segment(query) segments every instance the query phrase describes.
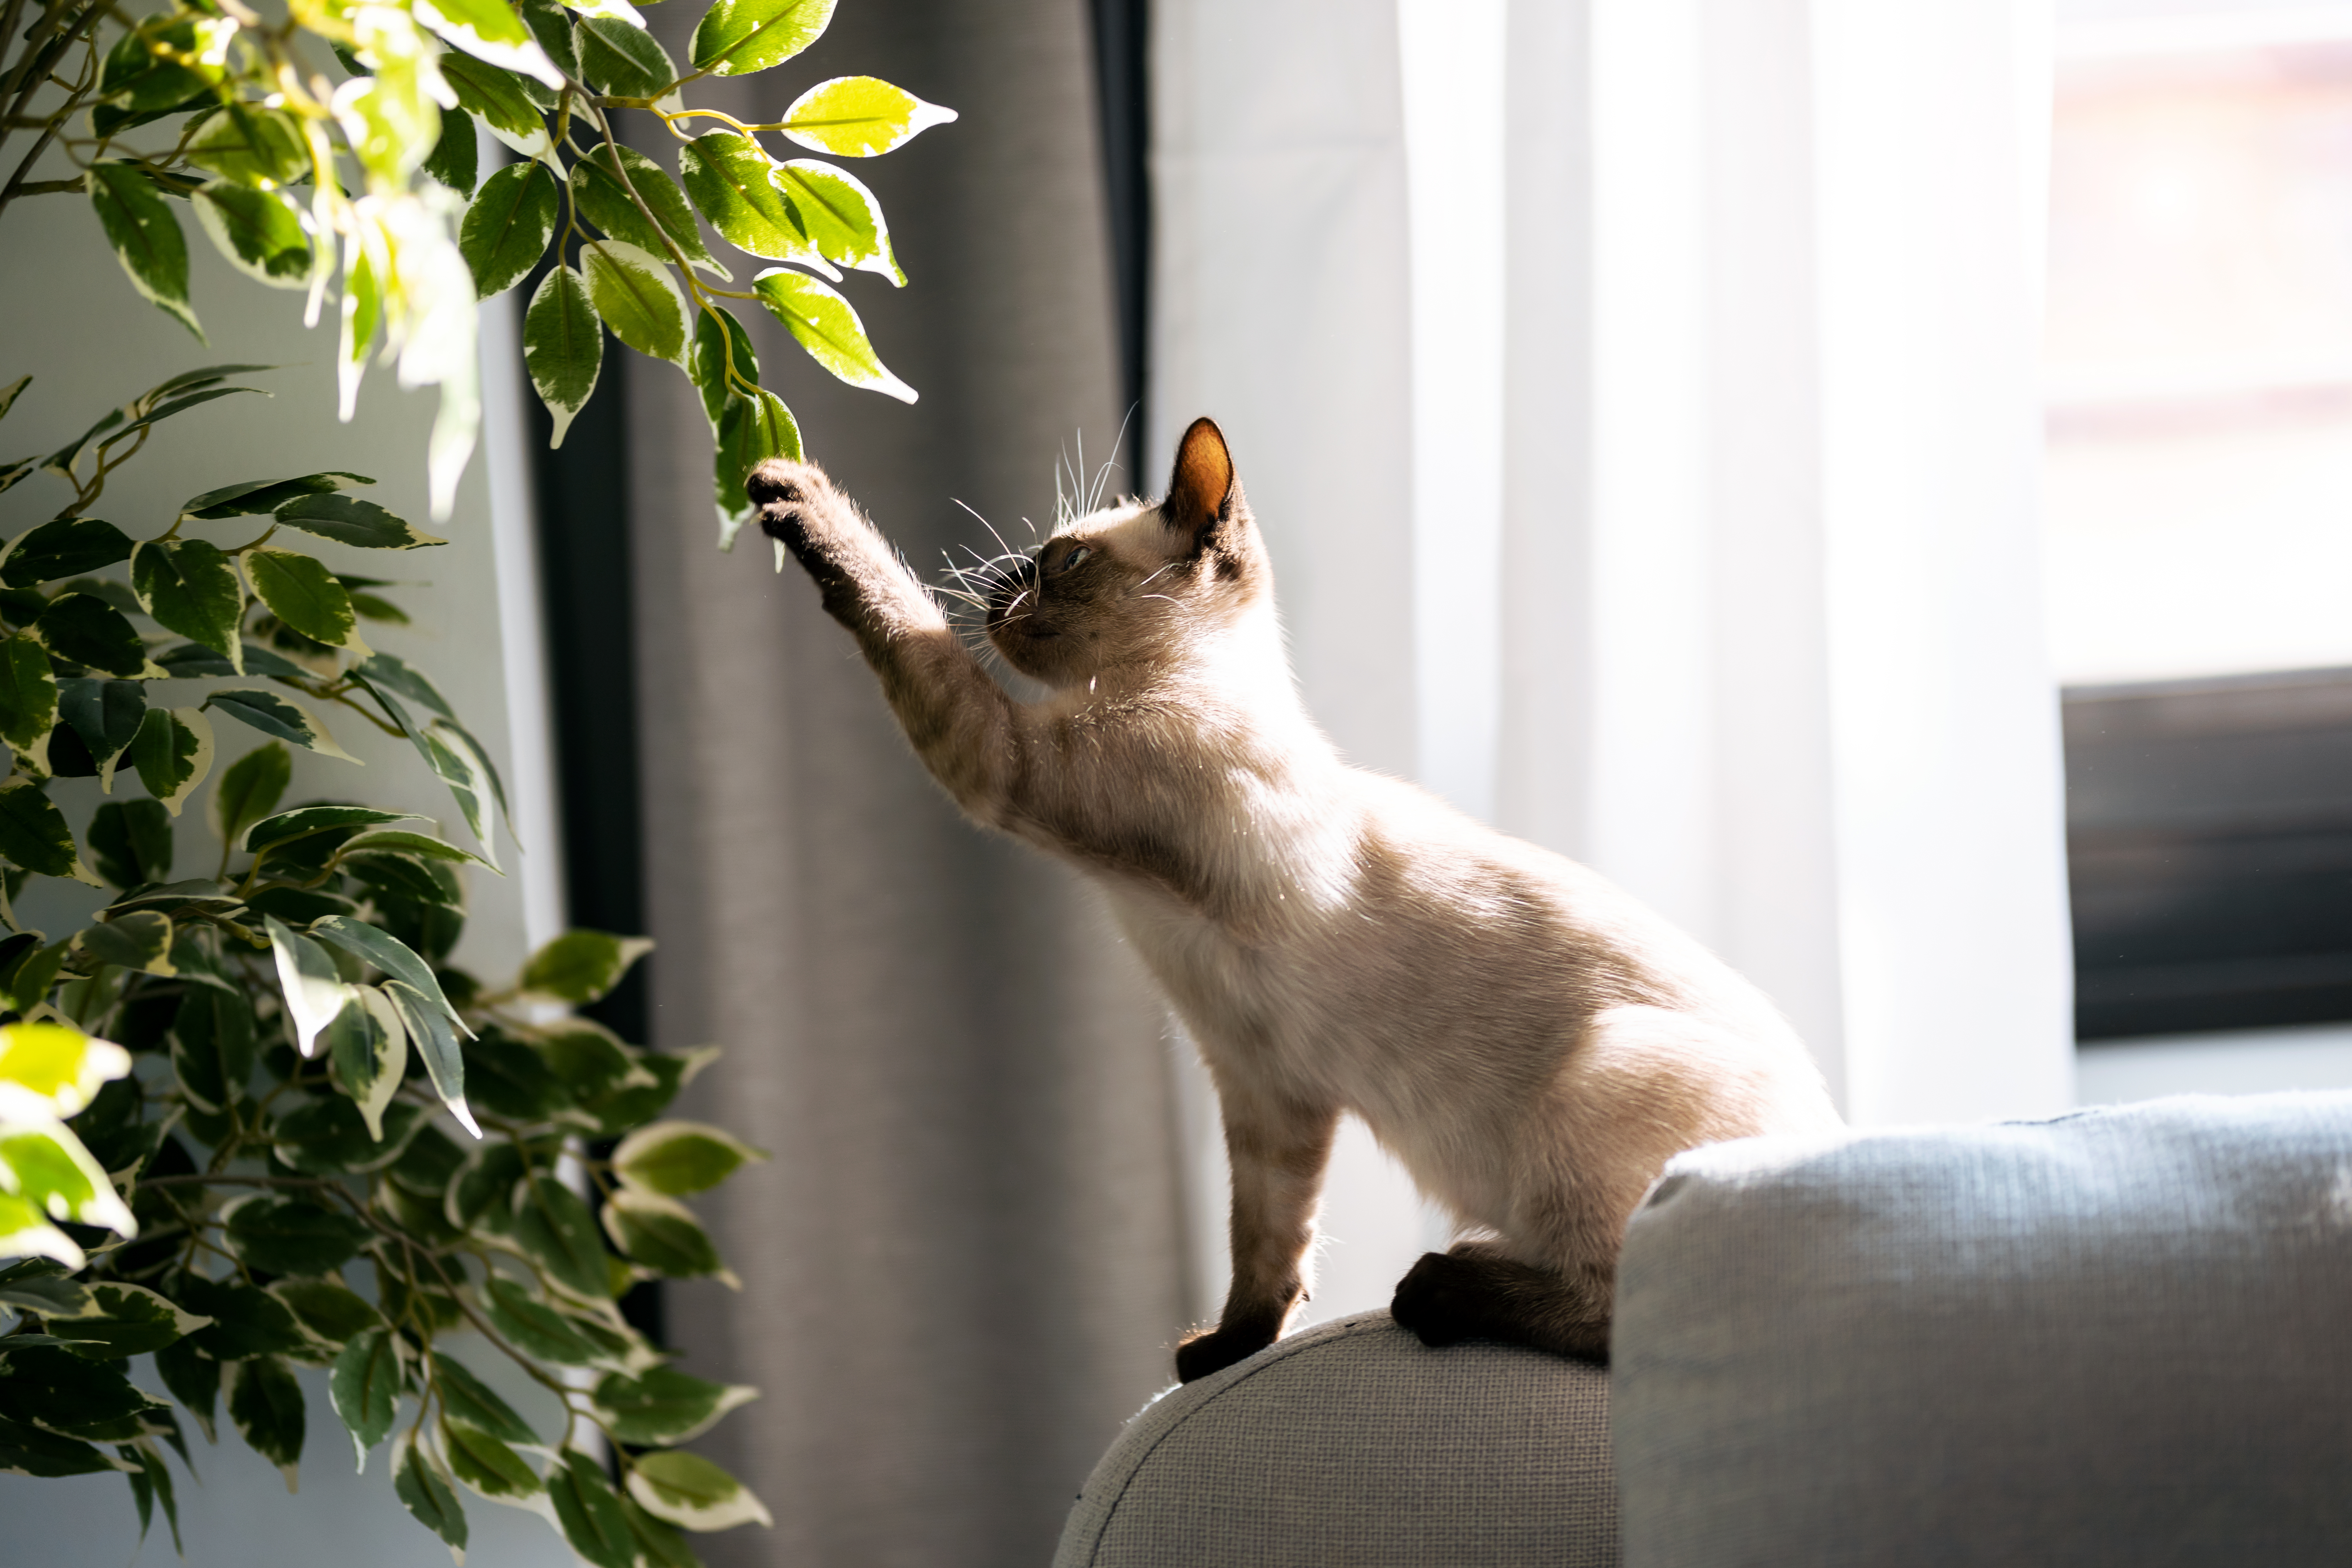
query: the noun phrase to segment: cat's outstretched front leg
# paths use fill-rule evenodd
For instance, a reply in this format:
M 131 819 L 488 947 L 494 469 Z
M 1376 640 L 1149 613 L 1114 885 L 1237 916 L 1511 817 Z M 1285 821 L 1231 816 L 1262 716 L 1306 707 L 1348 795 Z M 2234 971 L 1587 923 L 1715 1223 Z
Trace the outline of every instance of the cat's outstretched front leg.
M 1337 1127 L 1336 1111 L 1297 1104 L 1255 1103 L 1227 1093 L 1223 1107 L 1232 1185 L 1231 1237 L 1233 1280 L 1218 1327 L 1181 1342 L 1175 1355 L 1180 1381 L 1190 1382 L 1236 1363 L 1274 1342 L 1307 1291 L 1307 1258 L 1321 1182 Z
M 1019 753 L 1024 743 L 1011 700 L 964 648 L 939 606 L 873 527 L 814 465 L 773 458 L 752 469 L 746 487 L 764 531 L 783 544 L 816 583 L 824 608 L 854 634 L 908 739 L 930 773 L 979 820 L 1003 826 L 1012 808 L 1011 782 L 1022 774 Z

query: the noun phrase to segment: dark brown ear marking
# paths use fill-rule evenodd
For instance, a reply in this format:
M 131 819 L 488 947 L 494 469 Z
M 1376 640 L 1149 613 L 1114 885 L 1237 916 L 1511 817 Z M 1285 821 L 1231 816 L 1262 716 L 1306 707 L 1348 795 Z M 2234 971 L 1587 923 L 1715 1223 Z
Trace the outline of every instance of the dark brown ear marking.
M 1216 523 L 1229 520 L 1237 489 L 1234 463 L 1223 435 L 1213 421 L 1204 416 L 1193 421 L 1180 443 L 1161 516 L 1169 528 L 1192 536 L 1196 548 L 1202 543 Z

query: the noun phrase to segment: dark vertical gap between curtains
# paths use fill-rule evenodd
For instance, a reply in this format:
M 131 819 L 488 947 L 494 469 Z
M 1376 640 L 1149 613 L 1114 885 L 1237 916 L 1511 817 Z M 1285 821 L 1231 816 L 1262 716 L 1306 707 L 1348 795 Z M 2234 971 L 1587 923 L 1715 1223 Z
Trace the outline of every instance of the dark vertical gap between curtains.
M 1149 0 L 1090 0 L 1108 226 L 1118 310 L 1118 330 L 1129 469 L 1139 470 L 1147 422 L 1151 207 L 1148 162 L 1150 140 Z M 1147 488 L 1147 478 L 1136 471 L 1126 488 L 1139 493 Z
M 551 449 L 551 417 L 536 396 L 527 399 L 539 559 L 567 921 L 571 927 L 638 935 L 649 923 L 645 895 L 630 535 L 626 382 L 630 355 L 614 346 L 606 352 L 596 388 L 568 429 L 563 446 Z M 587 1014 L 635 1044 L 649 1039 L 649 958 Z M 658 1344 L 665 1342 L 661 1285 L 645 1280 L 622 1301 L 626 1318 Z M 518 290 L 527 301 L 549 267 L 543 263 Z

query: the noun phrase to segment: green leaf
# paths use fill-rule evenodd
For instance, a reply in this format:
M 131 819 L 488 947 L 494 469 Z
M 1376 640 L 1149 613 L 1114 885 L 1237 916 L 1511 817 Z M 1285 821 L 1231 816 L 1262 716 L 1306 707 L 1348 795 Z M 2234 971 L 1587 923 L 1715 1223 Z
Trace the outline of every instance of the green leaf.
M 261 1355 L 304 1354 L 312 1347 L 286 1303 L 266 1290 L 234 1279 L 214 1282 L 190 1273 L 179 1276 L 171 1292 L 185 1309 L 212 1318 L 212 1326 L 189 1337 L 189 1346 L 223 1363 Z
M 131 1384 L 113 1364 L 84 1358 L 56 1345 L 12 1347 L 5 1363 L 6 1375 L 0 1378 L 0 1417 L 27 1425 L 39 1425 L 61 1436 L 98 1442 L 131 1442 L 142 1436 L 151 1398 Z
M 388 978 L 430 1001 L 449 1022 L 467 1033 L 460 1016 L 446 998 L 429 964 L 396 939 L 365 922 L 341 916 L 331 916 L 315 922 L 310 929 L 311 936 L 332 944 L 383 972 Z
M 696 1454 L 673 1450 L 638 1456 L 627 1481 L 629 1493 L 646 1510 L 665 1521 L 698 1531 L 723 1531 L 750 1521 L 772 1526 L 772 1517 L 757 1497 L 724 1469 Z
M 154 1364 L 169 1394 L 197 1420 L 208 1441 L 215 1441 L 214 1415 L 221 1376 L 221 1363 L 203 1354 L 184 1339 L 155 1352 Z
M 149 709 L 130 748 L 130 758 L 145 789 L 176 817 L 187 795 L 202 783 L 208 771 L 214 752 L 214 738 L 209 721 L 195 708 Z
M 585 16 L 578 23 L 576 33 L 582 72 L 587 83 L 601 92 L 616 97 L 653 99 L 677 80 L 679 74 L 663 48 L 640 24 L 618 16 Z
M 953 122 L 958 117 L 954 110 L 928 103 L 893 85 L 870 77 L 845 77 L 830 79 L 808 89 L 788 109 L 782 121 L 784 135 L 802 145 L 838 156 L 865 157 L 887 153 L 933 125 Z
M 545 255 L 562 211 L 562 192 L 546 165 L 533 162 L 511 163 L 489 175 L 467 208 L 459 229 L 459 248 L 474 276 L 478 297 L 488 298 L 519 282 Z
M 360 835 L 343 844 L 341 851 L 347 858 L 362 855 L 396 854 L 405 857 L 419 857 L 444 861 L 490 866 L 489 861 L 436 837 L 415 832 L 394 830 Z
M 302 1327 L 328 1344 L 343 1347 L 366 1330 L 383 1328 L 384 1321 L 380 1312 L 362 1297 L 333 1279 L 289 1279 L 276 1282 L 268 1289 L 289 1308 Z
M 103 1226 L 125 1236 L 135 1235 L 138 1226 L 106 1174 L 72 1132 L 53 1123 L 0 1123 L 0 1170 L 10 1173 L 6 1190 L 15 1197 L 41 1208 L 49 1220 Z
M 447 543 L 446 539 L 422 532 L 382 506 L 351 496 L 320 494 L 295 498 L 276 508 L 273 515 L 279 524 L 362 548 L 405 550 Z
M 601 1359 L 597 1348 L 579 1333 L 562 1313 L 537 1300 L 520 1284 L 500 1278 L 492 1278 L 483 1288 L 483 1308 L 500 1334 L 531 1357 L 565 1365 L 588 1365 Z
M 646 1568 L 701 1568 L 699 1562 L 676 1527 L 649 1514 L 631 1498 L 623 1497 L 623 1507 L 635 1537 L 641 1563 Z
M 562 87 L 562 80 L 507 0 L 419 0 L 414 10 L 418 21 L 451 44 L 493 66 L 534 76 L 550 87 Z
M 759 380 L 758 360 L 749 335 L 740 321 L 726 308 L 711 304 L 697 311 L 694 338 L 688 353 L 687 371 L 700 392 L 707 416 L 715 434 L 730 397 L 736 395 L 727 376 L 730 363 L 736 376 L 756 387 Z
M 526 1253 L 541 1264 L 557 1283 L 589 1300 L 604 1299 L 613 1295 L 613 1281 L 596 1221 L 583 1199 L 550 1174 L 540 1174 L 527 1184 L 527 1196 L 517 1216 L 514 1238 Z
M 638 1129 L 622 1141 L 611 1156 L 614 1166 L 625 1184 L 648 1191 L 675 1197 L 702 1192 L 720 1184 L 745 1162 L 767 1160 L 767 1153 L 742 1142 L 719 1128 L 691 1121 L 666 1121 Z
M 150 1492 L 160 1498 L 173 1538 L 175 1552 L 185 1557 L 178 1523 L 174 1486 L 170 1471 L 152 1443 L 145 1442 L 118 1450 L 126 1458 L 136 1458 L 142 1468 L 131 1476 L 140 1505 L 142 1543 L 149 1519 L 147 1498 Z
M 457 1479 L 482 1496 L 499 1500 L 530 1497 L 541 1490 L 541 1479 L 509 1445 L 496 1436 L 468 1426 L 445 1419 L 440 1428 L 445 1451 Z
M 435 148 L 423 165 L 424 172 L 435 180 L 462 195 L 470 195 L 476 187 L 479 158 L 475 123 L 471 116 L 463 112 L 442 114 L 440 133 Z
M 240 102 L 221 106 L 203 121 L 184 154 L 188 162 L 224 179 L 252 187 L 280 186 L 295 184 L 312 172 L 307 144 L 294 118 L 285 110 Z
M 306 1436 L 306 1411 L 302 1392 L 292 1372 L 277 1356 L 261 1356 L 232 1363 L 227 1369 L 228 1415 L 250 1447 L 280 1468 L 292 1492 Z
M 255 1029 L 250 1006 L 241 992 L 234 994 L 192 985 L 183 996 L 171 1029 L 171 1055 L 175 1075 L 184 1094 L 198 1110 L 216 1113 L 243 1095 L 253 1070 L 255 1057 Z
M 534 387 L 554 419 L 551 447 L 559 447 L 570 425 L 594 390 L 603 353 L 603 332 L 586 282 L 578 272 L 566 266 L 551 269 L 535 291 L 524 316 L 523 353 Z
M 0 1415 L 0 1474 L 48 1478 L 100 1473 L 120 1468 L 91 1445 L 18 1423 Z
M 456 714 L 446 698 L 423 672 L 394 655 L 379 652 L 357 667 L 356 673 L 376 687 L 385 688 L 415 701 L 440 718 L 455 721 Z
M 96 1281 L 89 1286 L 78 1309 L 71 1312 L 44 1311 L 45 1330 L 73 1352 L 94 1360 L 111 1360 L 155 1352 L 209 1324 L 211 1319 L 184 1311 L 151 1289 L 121 1281 Z
M 735 1288 L 740 1284 L 725 1267 L 715 1247 L 691 1211 L 675 1200 L 625 1186 L 611 1194 L 602 1212 L 602 1223 L 616 1247 L 629 1260 L 659 1276 L 680 1279 L 715 1277 Z
M 694 33 L 691 56 L 694 68 L 716 76 L 749 75 L 784 62 L 806 48 L 820 37 L 831 20 L 835 0 L 718 0 L 704 16 Z
M 828 266 L 813 250 L 772 175 L 776 165 L 751 138 L 731 132 L 709 132 L 683 145 L 678 154 L 681 181 L 697 211 L 730 244 L 757 257 Z
M 170 816 L 161 804 L 152 799 L 105 803 L 94 814 L 88 838 L 99 872 L 109 881 L 125 890 L 169 881 L 174 854 L 173 835 Z
M 423 1454 L 413 1433 L 402 1444 L 394 1469 L 394 1493 L 415 1517 L 446 1542 L 459 1563 L 469 1536 L 466 1518 L 455 1492 Z
M 542 1440 L 508 1403 L 464 1364 L 436 1350 L 430 1355 L 446 1417 L 507 1442 L 536 1445 Z
M 83 929 L 73 940 L 77 949 L 99 963 L 169 977 L 177 973 L 169 957 L 174 928 L 167 916 L 154 910 L 136 910 Z
M 388 1327 L 371 1327 L 358 1331 L 336 1356 L 330 1377 L 331 1403 L 352 1439 L 359 1470 L 363 1473 L 367 1450 L 388 1436 L 394 1426 L 402 1379 L 401 1341 Z
M 440 1099 L 475 1138 L 482 1136 L 466 1099 L 464 1065 L 458 1032 L 446 1015 L 446 1004 L 395 981 L 383 986 Z
M 635 1568 L 635 1544 L 619 1500 L 594 1462 L 576 1452 L 565 1451 L 562 1464 L 550 1471 L 546 1483 L 559 1525 L 574 1552 L 596 1568 Z
M 624 343 L 650 357 L 683 363 L 688 327 L 686 304 L 666 264 L 651 253 L 623 241 L 607 239 L 584 246 L 581 253 L 586 282 L 598 314 Z
M 29 530 L 12 542 L 0 564 L 0 582 L 11 587 L 28 587 L 56 580 L 92 573 L 128 558 L 132 552 L 132 542 L 113 525 L 97 518 L 58 518 Z
M 278 1198 L 262 1194 L 239 1200 L 226 1211 L 226 1238 L 233 1253 L 248 1267 L 270 1274 L 320 1276 L 330 1273 L 351 1258 L 373 1237 L 368 1226 L 346 1214 L 304 1198 Z
M 237 269 L 264 285 L 285 289 L 306 288 L 318 259 L 297 210 L 286 195 L 224 179 L 208 183 L 194 193 L 192 203 L 202 226 L 221 254 Z
M 709 253 L 688 202 L 674 180 L 651 159 L 625 145 L 606 142 L 573 164 L 570 180 L 577 209 L 607 236 L 666 258 L 665 238 L 696 266 L 724 280 L 732 275 Z M 632 189 L 656 220 L 650 222 L 631 195 Z M 616 163 L 627 185 L 615 172 Z
M 220 688 L 208 694 L 204 706 L 219 711 L 268 735 L 290 742 L 318 752 L 357 763 L 361 761 L 341 749 L 311 714 L 293 700 L 266 690 L 243 688 Z
M 289 930 L 274 916 L 265 915 L 264 924 L 272 944 L 275 964 L 299 1053 L 306 1058 L 314 1054 L 317 1039 L 352 998 L 353 988 L 342 980 L 331 953 L 318 943 Z
M 257 549 L 247 552 L 242 560 L 254 594 L 283 623 L 312 640 L 331 647 L 348 647 L 369 652 L 356 637 L 357 620 L 347 591 L 324 564 L 308 554 L 273 549 Z
M 533 999 L 582 1006 L 607 994 L 637 959 L 655 946 L 649 939 L 623 937 L 594 931 L 572 931 L 551 941 L 531 956 L 520 977 L 520 988 Z
M 138 293 L 181 321 L 202 342 L 205 336 L 189 302 L 189 265 L 184 237 L 177 221 L 140 165 L 110 161 L 91 165 L 85 177 L 86 188 L 108 239 Z
M 59 689 L 47 655 L 33 637 L 21 635 L 0 640 L 0 736 L 19 753 L 38 754 L 46 752 L 46 738 L 58 718 Z
M 69 942 L 61 942 L 26 953 L 7 973 L 6 987 L 7 1001 L 20 1012 L 27 1011 L 47 998 L 48 993 L 71 949 Z M 5 1255 L 5 1244 L 0 1246 L 0 1257 Z M 0 1236 L 0 1244 L 5 1243 L 5 1236 Z
M 872 192 L 848 173 L 816 160 L 795 160 L 779 164 L 774 178 L 791 203 L 813 247 L 827 260 L 842 267 L 878 273 L 902 287 L 907 280 L 891 249 L 887 222 Z
M 55 598 L 30 628 L 53 654 L 76 663 L 129 680 L 147 672 L 146 650 L 134 628 L 120 610 L 93 594 L 68 593 Z
M 57 1023 L 19 1023 L 0 1026 L 0 1083 L 10 1085 L 19 1108 L 27 1095 L 40 1103 L 31 1108 L 35 1116 L 58 1119 L 73 1118 L 89 1107 L 106 1084 L 131 1072 L 130 1056 L 120 1047 Z
M 307 1174 L 367 1173 L 393 1163 L 426 1114 L 423 1107 L 406 1102 L 378 1103 L 380 1121 L 372 1127 L 361 1106 L 341 1093 L 306 1099 L 280 1115 L 271 1128 L 274 1153 L 283 1165 Z M 353 1001 L 327 1032 L 331 1057 L 344 1019 L 356 1019 L 363 1029 L 372 1017 L 362 1002 Z M 367 1036 L 362 1048 L 373 1051 L 375 1037 Z M 395 1075 L 388 1087 L 398 1087 Z
M 29 374 L 5 387 L 0 387 L 0 419 L 5 419 L 22 393 L 30 384 L 33 378 Z
M 469 1098 L 496 1115 L 521 1122 L 545 1121 L 569 1107 L 570 1099 L 543 1059 L 527 1045 L 510 1037 L 495 1025 L 486 1026 L 467 1052 Z
M 855 310 L 843 296 L 820 280 L 786 268 L 772 268 L 756 275 L 752 284 L 762 303 L 782 322 L 819 364 L 847 384 L 883 394 L 912 405 L 918 394 L 881 364 Z
M 404 820 L 420 820 L 416 814 L 353 805 L 321 805 L 299 808 L 265 818 L 247 828 L 236 845 L 238 848 L 256 852 L 338 828 L 361 827 Z
M 282 745 L 274 742 L 256 749 L 229 767 L 215 788 L 211 801 L 211 821 L 215 836 L 225 844 L 242 844 L 250 826 L 270 815 L 290 781 L 291 766 L 290 756 Z
M 243 669 L 239 626 L 245 603 L 236 572 L 225 553 L 205 540 L 184 539 L 142 542 L 131 554 L 131 583 L 147 614 L 162 626 L 227 657 L 234 667 Z
M 762 390 L 752 396 L 733 395 L 728 401 L 719 418 L 714 449 L 715 504 L 720 525 L 719 549 L 728 550 L 754 510 L 744 489 L 750 471 L 770 457 L 801 458 L 803 449 L 798 427 L 788 407 L 774 395 Z
M 541 112 L 514 76 L 487 64 L 459 56 L 445 55 L 437 61 L 443 78 L 457 97 L 462 109 L 480 117 L 494 136 L 525 158 L 537 158 L 549 148 L 547 130 Z
M 759 1396 L 756 1389 L 741 1385 L 719 1385 L 664 1367 L 654 1368 L 635 1379 L 616 1373 L 602 1379 L 594 1392 L 593 1403 L 618 1442 L 665 1447 L 691 1440 L 712 1426 L 728 1412 Z
M 0 783 L 0 855 L 11 863 L 41 875 L 72 879 L 94 886 L 103 886 L 80 861 L 71 832 L 58 808 L 47 799 L 40 781 L 20 776 Z
M 0 1190 L 0 1258 L 34 1258 L 53 1259 L 77 1270 L 86 1265 L 87 1256 L 65 1233 L 46 1220 L 40 1208 L 23 1196 Z
M 58 715 L 81 739 L 98 770 L 101 791 L 109 794 L 118 763 L 136 739 L 148 715 L 144 688 L 139 681 L 72 679 L 58 682 Z M 168 815 L 159 810 L 155 816 L 165 820 L 161 842 L 166 849 L 162 864 L 169 868 Z M 151 881 L 168 881 L 167 874 L 142 879 Z
M 183 517 L 215 520 L 244 515 L 264 515 L 300 498 L 329 494 L 351 485 L 373 485 L 373 479 L 344 471 L 325 471 L 289 479 L 247 481 L 209 490 L 183 503 L 180 512 Z M 131 544 L 125 540 L 119 559 L 128 555 Z
M 578 53 L 573 32 L 572 14 L 556 0 L 521 0 L 520 8 L 524 23 L 560 70 L 575 77 L 580 74 Z
M 342 1161 L 346 1169 L 373 1168 L 395 1158 L 424 1117 L 420 1107 L 394 1107 L 392 1101 L 405 1074 L 407 1033 L 389 998 L 377 989 L 362 988 L 323 1033 L 332 1079 L 347 1097 L 369 1138 L 385 1145 L 385 1159 L 378 1162 L 370 1155 Z M 386 1110 L 410 1114 L 395 1114 L 389 1137 L 385 1125 Z

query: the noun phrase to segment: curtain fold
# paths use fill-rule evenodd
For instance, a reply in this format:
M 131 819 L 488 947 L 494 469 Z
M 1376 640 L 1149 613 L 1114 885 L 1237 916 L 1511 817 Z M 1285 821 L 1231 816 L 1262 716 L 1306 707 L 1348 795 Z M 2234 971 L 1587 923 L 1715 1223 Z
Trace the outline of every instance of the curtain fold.
M 2072 1104 L 2070 973 L 2056 710 L 2039 613 L 2039 126 L 2047 120 L 2045 8 L 1967 0 L 1516 0 L 1510 15 L 1503 764 L 1497 791 L 1503 825 L 1591 863 L 1699 935 L 1771 994 L 1814 1048 L 1851 1118 L 1869 1123 L 2053 1112 Z
M 704 1205 L 744 1289 L 677 1286 L 667 1294 L 667 1331 L 688 1370 L 764 1391 L 698 1445 L 761 1492 L 777 1523 L 697 1540 L 710 1563 L 969 1565 L 1043 1562 L 1079 1482 L 1123 1419 L 1168 1380 L 1169 1347 L 1183 1322 L 1181 1223 L 1164 1024 L 1130 962 L 1072 875 L 965 825 L 914 761 L 864 666 L 796 569 L 774 575 L 762 538 L 716 552 L 707 426 L 691 385 L 653 365 L 630 379 L 634 531 L 656 1041 L 726 1049 L 679 1107 L 773 1152 Z M 855 172 L 877 192 L 912 286 L 902 294 L 864 273 L 845 284 L 884 359 L 923 395 L 911 409 L 831 382 L 767 319 L 750 319 L 765 381 L 796 410 L 808 447 L 921 571 L 951 544 L 996 548 L 960 500 L 1013 540 L 1050 522 L 1058 456 L 1108 457 L 1123 414 L 1085 0 L 859 1 L 806 57 L 770 74 L 706 84 L 701 98 L 748 121 L 772 121 L 812 79 L 869 72 L 960 111 L 961 120 Z M 656 29 L 684 30 L 695 18 L 653 12 Z

